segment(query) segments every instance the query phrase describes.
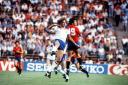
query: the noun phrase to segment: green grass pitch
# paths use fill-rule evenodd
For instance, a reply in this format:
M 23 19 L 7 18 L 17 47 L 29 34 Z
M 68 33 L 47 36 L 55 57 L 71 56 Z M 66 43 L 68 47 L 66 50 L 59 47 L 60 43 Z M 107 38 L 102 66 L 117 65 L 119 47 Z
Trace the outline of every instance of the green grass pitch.
M 85 74 L 81 73 L 72 73 L 70 74 L 70 78 L 69 82 L 65 82 L 60 73 L 56 75 L 53 73 L 52 72 L 52 77 L 53 78 L 49 79 L 48 78 L 44 76 L 44 72 L 23 72 L 21 76 L 20 76 L 15 72 L 1 72 L 0 75 L 0 85 L 128 85 L 128 76 L 116 76 L 108 75 L 94 74 L 90 74 L 90 76 L 88 79 Z

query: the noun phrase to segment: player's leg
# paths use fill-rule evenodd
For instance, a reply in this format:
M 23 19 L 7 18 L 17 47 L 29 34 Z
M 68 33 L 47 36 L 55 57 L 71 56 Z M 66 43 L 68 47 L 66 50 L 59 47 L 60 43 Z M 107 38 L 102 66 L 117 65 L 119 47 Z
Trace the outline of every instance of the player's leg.
M 18 74 L 18 63 L 17 65 L 18 62 L 16 58 L 14 61 L 14 65 L 16 69 L 16 70 Z
M 69 75 L 70 70 L 70 66 L 72 54 L 73 50 L 72 52 L 73 47 L 71 42 L 69 41 L 67 41 L 68 46 L 67 49 L 68 51 L 67 52 L 68 54 L 66 62 L 66 67 L 67 71 L 66 69 L 66 74 Z
M 21 57 L 22 56 L 18 57 L 18 64 L 19 70 L 19 74 L 21 74 L 22 70 L 22 66 Z
M 73 54 L 75 54 L 73 56 L 75 57 L 74 62 L 76 66 L 76 68 L 80 70 L 88 76 L 86 77 L 89 77 L 89 73 L 84 69 L 82 67 L 82 61 L 81 56 L 78 52 L 77 50 L 73 50 Z
M 54 69 L 56 75 L 58 72 L 58 68 L 60 65 L 63 66 L 62 64 L 63 62 L 65 66 L 64 67 L 66 68 L 67 54 L 65 52 L 61 58 L 60 60 L 59 58 L 59 62 L 56 58 L 57 63 L 56 61 L 56 65 Z M 59 53 L 59 52 L 58 51 L 58 53 Z
M 60 44 L 58 40 L 55 40 L 54 45 L 52 50 L 52 54 L 50 55 L 57 55 L 58 47 L 59 49 Z M 56 65 L 54 69 L 56 75 L 58 72 L 58 70 L 57 70 L 61 62 L 59 60 L 58 62 L 58 57 L 56 57 Z
M 66 60 L 64 58 L 63 60 L 64 54 L 63 50 L 59 50 L 57 53 L 57 57 L 58 55 L 57 60 L 59 63 L 57 63 L 61 65 L 61 69 L 59 71 L 62 73 L 63 77 L 64 75 L 67 82 L 69 79 L 68 75 L 66 73 Z
M 19 74 L 23 73 L 22 72 L 22 65 L 21 61 L 22 60 L 18 61 L 19 70 Z
M 65 56 L 64 50 L 66 45 L 62 40 L 56 40 L 55 43 L 54 49 L 53 50 L 55 51 L 57 47 L 58 50 L 56 54 L 57 57 L 56 58 L 57 66 L 55 68 L 57 69 L 60 64 L 62 68 L 61 70 L 60 68 L 60 72 L 64 75 L 66 76 L 66 82 L 69 78 L 67 74 L 66 73 L 66 69 L 65 71 L 66 67 L 66 63 L 64 59 L 63 59 Z
M 20 75 L 22 71 L 21 64 L 21 58 L 20 57 L 16 57 L 14 63 L 15 66 L 17 70 L 17 73 Z
M 70 69 L 70 61 L 68 59 L 66 62 L 66 67 L 67 69 L 66 74 L 69 75 Z
M 68 57 L 66 61 L 66 67 L 67 71 L 66 72 L 68 76 L 70 71 L 70 66 L 72 59 L 72 58 L 74 55 L 73 51 L 68 51 Z
M 47 71 L 45 75 L 46 76 L 49 78 L 51 78 L 51 73 L 55 66 L 55 55 L 53 55 L 49 54 L 48 56 L 47 54 L 47 61 L 46 59 L 47 67 Z
M 83 69 L 82 66 L 82 60 L 80 56 L 78 59 L 77 57 L 77 60 L 76 67 L 84 73 L 85 73 L 87 77 L 89 77 L 89 73 L 85 70 L 87 69 Z
M 51 78 L 51 63 L 49 58 L 48 57 L 46 61 L 47 67 L 47 72 L 46 70 L 45 76 L 48 76 L 46 77 Z
M 53 72 L 54 70 L 54 69 L 56 66 L 55 60 L 51 60 L 51 68 Z

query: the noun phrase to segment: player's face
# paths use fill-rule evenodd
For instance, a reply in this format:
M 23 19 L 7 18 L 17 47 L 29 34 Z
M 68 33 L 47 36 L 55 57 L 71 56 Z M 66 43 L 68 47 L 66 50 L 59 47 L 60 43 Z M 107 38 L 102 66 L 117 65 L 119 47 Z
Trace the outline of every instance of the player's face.
M 74 25 L 78 25 L 76 20 L 74 20 Z
M 65 27 L 66 26 L 66 22 L 67 21 L 63 20 L 62 25 L 62 27 Z
M 52 44 L 51 43 L 50 39 L 49 41 L 48 39 L 48 45 Z
M 16 46 L 19 46 L 19 42 L 16 42 Z

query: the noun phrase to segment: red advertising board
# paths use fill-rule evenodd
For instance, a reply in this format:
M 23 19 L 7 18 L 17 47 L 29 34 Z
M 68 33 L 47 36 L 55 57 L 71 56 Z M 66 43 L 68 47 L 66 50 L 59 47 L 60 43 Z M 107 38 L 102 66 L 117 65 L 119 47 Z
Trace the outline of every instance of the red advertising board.
M 16 69 L 14 65 L 14 61 L 0 61 L 0 72 L 5 71 L 16 71 Z M 22 65 L 23 65 L 23 64 L 22 63 Z
M 108 74 L 111 75 L 128 75 L 128 65 L 121 65 L 115 64 L 112 64 L 108 65 Z

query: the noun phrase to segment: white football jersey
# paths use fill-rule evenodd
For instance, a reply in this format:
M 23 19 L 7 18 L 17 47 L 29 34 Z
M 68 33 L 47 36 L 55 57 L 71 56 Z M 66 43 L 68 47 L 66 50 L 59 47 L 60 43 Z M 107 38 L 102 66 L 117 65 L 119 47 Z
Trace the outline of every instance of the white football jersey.
M 55 31 L 56 32 L 54 37 L 56 38 L 54 39 L 58 39 L 64 41 L 62 42 L 66 42 L 67 35 L 69 34 L 69 30 L 68 30 L 65 28 L 59 28 L 57 27 Z

